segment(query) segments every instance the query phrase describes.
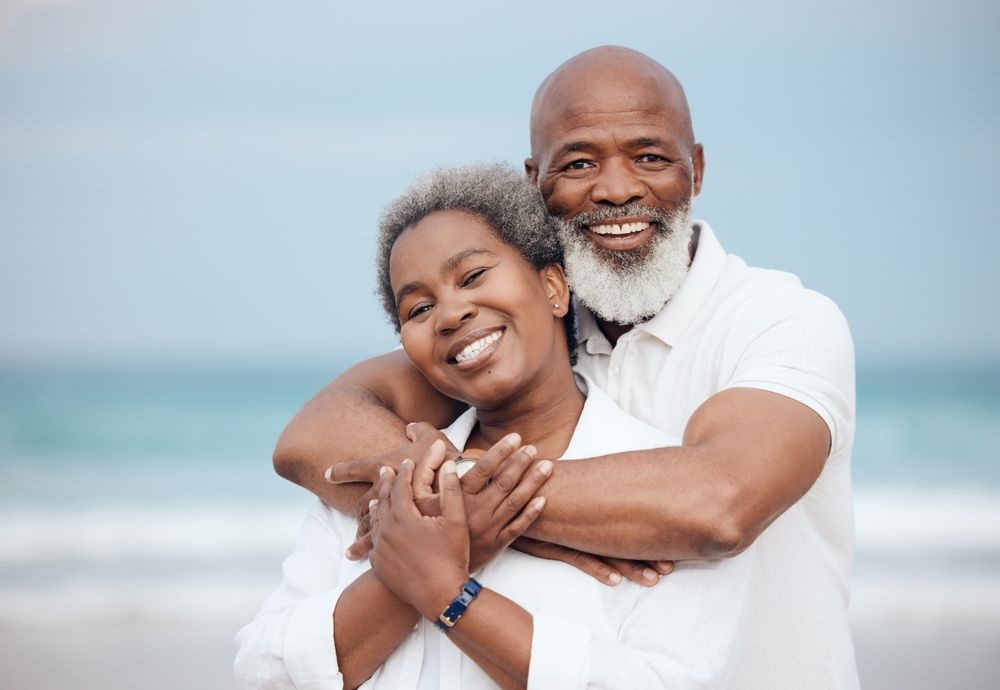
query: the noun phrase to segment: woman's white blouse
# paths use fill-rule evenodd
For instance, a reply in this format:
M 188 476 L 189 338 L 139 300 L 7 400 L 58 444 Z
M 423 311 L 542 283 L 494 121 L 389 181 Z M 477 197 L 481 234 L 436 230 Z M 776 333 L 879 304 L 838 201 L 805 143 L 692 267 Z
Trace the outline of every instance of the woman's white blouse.
M 747 630 L 747 602 L 753 578 L 754 546 L 739 556 L 715 562 L 687 561 L 650 589 L 627 581 L 616 587 L 606 586 L 565 563 L 539 559 L 508 549 L 475 576 L 485 586 L 518 603 L 534 616 L 528 688 L 717 688 L 729 685 Z M 355 537 L 355 521 L 318 502 L 307 517 L 294 552 L 283 563 L 283 581 L 258 614 L 236 637 L 240 646 L 235 669 L 242 688 L 341 689 L 342 685 L 333 642 L 333 612 L 341 592 L 369 568 L 368 561 L 352 562 L 341 555 Z M 422 619 L 413 632 L 362 687 L 367 689 L 494 688 L 498 686 L 430 622 Z M 615 452 L 678 445 L 678 441 L 622 412 L 599 388 L 584 381 L 581 386 L 589 389 L 585 407 L 564 458 L 592 457 Z M 462 449 L 476 421 L 472 409 L 444 431 L 454 444 Z

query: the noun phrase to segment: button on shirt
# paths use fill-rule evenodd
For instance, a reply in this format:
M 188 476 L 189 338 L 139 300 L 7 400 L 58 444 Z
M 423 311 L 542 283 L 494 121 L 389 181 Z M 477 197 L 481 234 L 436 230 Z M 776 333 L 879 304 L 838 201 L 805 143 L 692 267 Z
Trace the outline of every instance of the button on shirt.
M 627 581 L 609 588 L 565 563 L 534 558 L 508 548 L 475 576 L 484 585 L 519 604 L 534 616 L 528 687 L 542 690 L 600 688 L 730 688 L 748 641 L 768 622 L 765 615 L 751 622 L 747 604 L 753 588 L 755 546 L 737 557 L 717 562 L 684 562 L 656 587 L 646 588 Z M 283 581 L 253 621 L 238 633 L 237 678 L 243 688 L 337 689 L 343 686 L 333 643 L 333 610 L 345 587 L 369 569 L 368 561 L 352 562 L 339 556 L 354 539 L 355 521 L 318 502 L 304 524 L 297 547 L 283 565 Z M 497 687 L 491 679 L 428 621 L 423 621 L 362 687 L 366 689 L 459 690 Z M 581 416 L 564 458 L 577 458 L 677 444 L 675 439 L 625 414 L 592 384 Z M 445 431 L 453 443 L 462 449 L 475 424 L 475 412 L 471 409 Z
M 794 274 L 749 267 L 738 257 L 726 254 L 708 224 L 698 221 L 698 246 L 686 281 L 659 314 L 622 335 L 613 348 L 589 312 L 578 308 L 580 349 L 577 368 L 601 387 L 624 411 L 676 437 L 681 437 L 693 412 L 713 394 L 733 387 L 755 388 L 778 393 L 807 405 L 826 422 L 832 438 L 831 452 L 817 481 L 801 500 L 777 520 L 757 540 L 756 576 L 750 600 L 751 618 L 766 617 L 769 623 L 749 639 L 733 686 L 741 688 L 852 688 L 858 685 L 851 640 L 847 624 L 848 580 L 853 550 L 853 518 L 849 457 L 854 435 L 854 354 L 850 333 L 843 315 L 831 300 L 802 286 Z

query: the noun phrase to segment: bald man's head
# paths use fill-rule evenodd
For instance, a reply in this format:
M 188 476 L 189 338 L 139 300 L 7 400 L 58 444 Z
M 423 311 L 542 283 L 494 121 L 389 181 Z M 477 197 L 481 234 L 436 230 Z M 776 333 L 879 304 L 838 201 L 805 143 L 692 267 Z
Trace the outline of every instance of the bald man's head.
M 602 46 L 585 51 L 567 60 L 548 76 L 537 89 L 532 104 L 530 125 L 532 157 L 537 160 L 541 154 L 545 136 L 553 124 L 570 122 L 581 115 L 618 110 L 632 109 L 663 110 L 670 112 L 680 135 L 689 146 L 695 144 L 690 114 L 684 90 L 675 76 L 658 62 L 635 50 L 617 46 Z

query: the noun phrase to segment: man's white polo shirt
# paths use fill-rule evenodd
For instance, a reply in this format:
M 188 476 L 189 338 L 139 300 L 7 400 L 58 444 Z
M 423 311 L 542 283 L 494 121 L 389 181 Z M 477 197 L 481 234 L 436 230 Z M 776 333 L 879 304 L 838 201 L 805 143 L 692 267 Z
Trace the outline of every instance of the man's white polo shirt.
M 759 649 L 742 657 L 751 662 L 737 674 L 737 687 L 842 688 L 858 686 L 853 651 L 846 620 L 847 582 L 853 551 L 853 511 L 851 498 L 850 455 L 854 434 L 854 353 L 850 333 L 843 315 L 830 299 L 804 288 L 796 276 L 782 272 L 749 267 L 738 257 L 726 254 L 708 224 L 698 221 L 699 238 L 696 254 L 683 285 L 658 315 L 625 333 L 613 348 L 587 310 L 579 309 L 579 369 L 604 390 L 624 411 L 676 437 L 681 437 L 693 412 L 712 395 L 727 388 L 746 387 L 772 391 L 799 401 L 815 411 L 830 427 L 832 451 L 818 480 L 801 501 L 772 524 L 758 540 L 758 546 L 773 557 L 757 559 L 764 564 L 808 561 L 808 571 L 793 579 L 766 572 L 754 580 L 769 584 L 757 593 L 754 606 L 774 621 L 773 639 L 749 641 Z

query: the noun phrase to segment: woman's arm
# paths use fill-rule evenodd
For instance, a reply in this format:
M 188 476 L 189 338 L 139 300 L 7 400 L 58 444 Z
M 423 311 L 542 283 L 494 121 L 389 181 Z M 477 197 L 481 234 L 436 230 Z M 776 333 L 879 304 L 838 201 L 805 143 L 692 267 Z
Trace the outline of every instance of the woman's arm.
M 715 688 L 728 682 L 745 622 L 745 600 L 750 587 L 755 550 L 722 562 L 685 564 L 668 584 L 645 590 L 616 635 L 598 635 L 578 623 L 542 613 L 534 616 L 516 603 L 485 587 L 447 634 L 468 655 L 501 687 L 626 688 Z M 409 602 L 426 618 L 435 622 L 469 577 L 468 561 L 463 554 L 468 542 L 462 528 L 464 506 L 452 463 L 445 463 L 442 479 L 442 516 L 428 519 L 413 508 L 410 486 L 413 470 L 411 463 L 404 463 L 391 491 L 384 490 L 373 515 L 375 535 L 373 567 L 400 598 Z

